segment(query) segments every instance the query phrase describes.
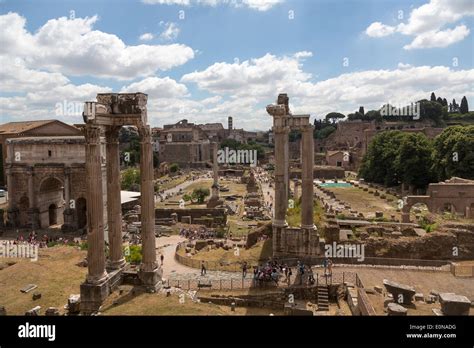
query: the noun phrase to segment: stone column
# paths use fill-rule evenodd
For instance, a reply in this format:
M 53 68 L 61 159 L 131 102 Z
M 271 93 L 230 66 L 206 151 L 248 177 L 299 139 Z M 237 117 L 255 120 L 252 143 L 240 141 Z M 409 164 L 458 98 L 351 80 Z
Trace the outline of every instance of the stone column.
M 10 163 L 6 168 L 7 179 L 8 197 L 7 221 L 7 226 L 14 228 L 19 226 L 19 209 L 14 204 L 14 198 L 13 179 L 13 175 L 11 165 Z
M 273 225 L 279 227 L 283 227 L 287 226 L 285 219 L 286 219 L 286 213 L 288 201 L 288 188 L 287 190 L 288 180 L 287 153 L 285 149 L 288 142 L 288 127 L 281 126 L 283 127 L 273 127 L 274 139 L 275 144 L 274 148 L 275 166 L 275 186 L 274 209 L 274 214 Z
M 87 236 L 88 250 L 87 258 L 88 260 L 88 271 L 86 283 L 91 284 L 99 284 L 107 280 L 107 274 L 105 270 L 105 245 L 104 236 L 103 211 L 104 207 L 103 200 L 101 151 L 100 136 L 100 127 L 88 124 L 85 129 L 86 147 L 86 171 L 87 193 L 87 210 L 88 232 Z
M 122 268 L 126 263 L 123 255 L 122 244 L 122 227 L 121 200 L 120 159 L 118 138 L 120 127 L 109 127 L 106 132 L 106 148 L 107 170 L 107 213 L 108 229 L 109 251 L 109 260 L 107 268 L 114 270 Z
M 212 187 L 212 193 L 211 200 L 218 200 L 219 196 L 219 180 L 218 167 L 219 169 L 218 162 L 218 158 L 217 154 L 218 150 L 218 145 L 217 143 L 213 143 L 213 177 L 214 181 Z
M 311 124 L 304 127 L 302 134 L 302 150 L 303 148 L 302 157 L 302 180 L 301 219 L 301 226 L 303 229 L 314 230 L 313 215 L 314 202 L 313 184 L 314 151 L 313 140 L 313 130 Z
M 7 167 L 6 170 L 7 179 L 8 197 L 8 210 L 12 210 L 14 208 L 13 203 L 13 180 L 12 169 L 9 167 Z
M 70 173 L 70 168 L 66 167 L 64 170 L 64 187 L 65 205 L 63 214 L 64 216 L 64 223 L 61 227 L 63 232 L 71 231 L 75 230 L 76 227 L 74 214 L 75 210 L 75 206 L 71 204 L 71 197 L 70 190 L 71 192 Z
M 154 193 L 153 178 L 153 164 L 151 138 L 151 134 L 150 127 L 145 125 L 139 128 L 139 133 L 141 137 L 141 150 L 140 164 L 141 186 L 141 226 L 142 248 L 142 262 L 140 268 L 140 278 L 145 286 L 151 290 L 155 289 L 158 282 L 161 278 L 161 269 L 159 269 L 156 256 L 155 231 Z
M 36 200 L 34 188 L 34 168 L 30 166 L 27 170 L 28 176 L 28 193 L 29 207 L 27 213 L 28 214 L 29 228 L 36 229 L 40 228 L 39 217 L 39 211 L 36 206 Z

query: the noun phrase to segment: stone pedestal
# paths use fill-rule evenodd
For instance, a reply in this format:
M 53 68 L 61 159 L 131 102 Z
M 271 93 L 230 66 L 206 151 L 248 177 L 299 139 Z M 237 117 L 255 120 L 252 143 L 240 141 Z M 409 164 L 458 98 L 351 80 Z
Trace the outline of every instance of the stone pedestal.
M 138 276 L 143 285 L 148 292 L 154 292 L 158 290 L 159 288 L 159 284 L 162 278 L 162 270 L 161 268 L 157 266 L 154 270 L 149 271 L 141 270 L 138 272 Z
M 80 305 L 81 313 L 85 315 L 89 315 L 93 313 L 98 311 L 100 307 L 109 294 L 110 290 L 109 286 L 108 279 L 104 279 L 104 280 L 96 284 L 86 283 L 88 282 L 83 283 L 80 287 L 81 297 L 81 301 Z

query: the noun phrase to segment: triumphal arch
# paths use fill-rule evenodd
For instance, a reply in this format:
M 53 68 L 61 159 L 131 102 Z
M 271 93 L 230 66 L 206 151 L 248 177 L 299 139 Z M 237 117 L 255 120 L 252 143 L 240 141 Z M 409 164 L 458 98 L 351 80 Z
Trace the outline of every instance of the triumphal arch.
M 310 115 L 292 115 L 289 108 L 289 99 L 287 94 L 279 94 L 277 104 L 267 105 L 266 110 L 273 118 L 273 125 L 272 129 L 274 137 L 275 180 L 274 214 L 272 223 L 273 227 L 273 255 L 278 257 L 293 255 L 306 256 L 317 255 L 319 250 L 319 235 L 316 230 L 313 219 L 314 201 L 313 179 L 314 153 L 313 127 L 309 121 Z M 301 177 L 302 181 L 301 192 L 301 227 L 289 227 L 286 221 L 286 214 L 288 206 L 289 192 L 289 130 L 299 130 L 302 134 L 302 143 L 301 160 L 302 168 Z
M 95 312 L 115 286 L 119 284 L 126 264 L 123 253 L 121 224 L 120 173 L 118 133 L 122 126 L 130 125 L 137 127 L 140 138 L 141 213 L 142 260 L 138 274 L 141 283 L 149 290 L 155 290 L 161 278 L 162 272 L 157 262 L 155 249 L 153 165 L 151 135 L 150 127 L 147 123 L 147 95 L 142 93 L 108 93 L 97 95 L 97 102 L 85 102 L 83 117 L 85 124 L 84 131 L 86 142 L 86 185 L 88 231 L 87 235 L 88 249 L 88 273 L 85 281 L 81 286 L 81 311 L 86 314 Z M 109 259 L 106 264 L 104 232 L 104 215 L 107 216 L 109 251 Z M 104 203 L 103 192 L 104 188 L 107 192 L 107 214 L 104 214 Z M 102 156 L 101 139 L 105 136 L 106 157 Z M 101 172 L 105 165 L 107 182 L 103 183 Z

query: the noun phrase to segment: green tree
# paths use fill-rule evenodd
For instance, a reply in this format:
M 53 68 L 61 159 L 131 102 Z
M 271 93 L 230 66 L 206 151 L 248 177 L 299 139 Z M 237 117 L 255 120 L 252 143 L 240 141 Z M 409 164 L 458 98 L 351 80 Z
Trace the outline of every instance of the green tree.
M 460 113 L 463 114 L 467 114 L 469 111 L 468 102 L 465 96 L 464 95 L 461 101 L 460 108 Z
M 402 182 L 409 185 L 413 185 L 417 188 L 421 188 L 426 187 L 429 183 L 433 181 L 432 169 L 432 160 L 433 146 L 430 140 L 422 133 L 404 133 L 404 135 L 397 155 L 395 166 L 396 167 Z
M 443 181 L 454 176 L 470 179 L 474 179 L 474 124 L 467 126 L 454 126 L 446 128 L 443 132 L 434 139 L 433 166 L 433 172 L 439 181 Z
M 436 102 L 436 100 L 437 100 L 434 92 L 431 93 L 430 101 L 432 102 Z
M 210 190 L 207 188 L 197 188 L 193 190 L 192 195 L 191 194 L 192 199 L 196 200 L 198 204 L 200 204 L 204 203 L 205 198 L 210 195 Z
M 128 168 L 121 172 L 121 186 L 122 190 L 139 191 L 138 187 L 140 184 L 140 170 L 136 168 Z
M 331 121 L 333 124 L 337 122 L 336 121 L 340 119 L 344 119 L 346 116 L 344 114 L 336 112 L 330 112 L 332 113 L 328 113 L 325 118 L 327 122 Z
M 399 131 L 389 131 L 387 132 L 383 132 L 375 136 L 369 145 L 367 152 L 364 157 L 359 171 L 359 175 L 368 181 L 383 184 L 389 186 L 397 185 L 401 182 L 400 174 L 398 170 L 396 160 L 404 135 L 405 134 Z
M 362 115 L 366 114 L 365 113 L 364 107 L 362 106 L 360 106 L 359 109 L 359 113 Z
M 171 173 L 175 173 L 179 171 L 179 165 L 177 163 L 173 163 L 169 166 L 169 170 Z

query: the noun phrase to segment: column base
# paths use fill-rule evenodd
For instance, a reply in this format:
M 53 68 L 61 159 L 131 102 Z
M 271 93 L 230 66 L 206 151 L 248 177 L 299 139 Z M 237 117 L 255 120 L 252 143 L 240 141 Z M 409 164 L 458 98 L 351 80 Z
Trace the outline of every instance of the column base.
M 110 293 L 110 289 L 108 279 L 107 277 L 106 279 L 99 283 L 95 284 L 88 283 L 87 281 L 81 284 L 80 287 L 81 302 L 80 305 L 81 313 L 85 315 L 90 315 L 98 311 L 104 301 Z
M 108 260 L 107 263 L 106 268 L 109 273 L 114 270 L 118 270 L 122 269 L 126 265 L 126 261 L 125 258 L 123 258 L 117 261 L 112 261 Z
M 159 288 L 159 283 L 161 282 L 162 278 L 162 271 L 161 267 L 157 267 L 157 268 L 151 271 L 145 271 L 141 270 L 138 272 L 138 276 L 142 284 L 145 288 L 147 292 L 156 292 Z

